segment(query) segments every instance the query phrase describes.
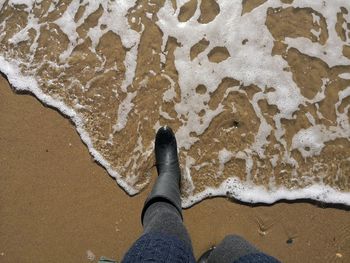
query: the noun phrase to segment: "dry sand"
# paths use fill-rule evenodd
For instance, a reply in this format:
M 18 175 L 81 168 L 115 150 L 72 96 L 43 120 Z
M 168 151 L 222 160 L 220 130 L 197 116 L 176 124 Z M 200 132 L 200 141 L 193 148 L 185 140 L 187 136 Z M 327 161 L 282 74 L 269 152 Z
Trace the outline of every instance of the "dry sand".
M 131 197 L 121 190 L 103 168 L 94 162 L 69 120 L 65 118 L 56 111 L 44 106 L 32 96 L 15 94 L 5 79 L 0 76 L 0 243 L 0 262 L 89 262 L 86 251 L 91 251 L 98 258 L 103 255 L 120 260 L 133 241 L 141 234 L 140 213 L 145 198 L 150 188 L 135 197 Z M 184 211 L 185 223 L 191 235 L 196 256 L 212 245 L 220 241 L 226 234 L 233 233 L 240 234 L 261 249 L 285 262 L 350 262 L 350 215 L 348 207 L 318 206 L 308 202 L 281 202 L 270 206 L 242 204 L 223 198 L 216 198 L 204 201 Z

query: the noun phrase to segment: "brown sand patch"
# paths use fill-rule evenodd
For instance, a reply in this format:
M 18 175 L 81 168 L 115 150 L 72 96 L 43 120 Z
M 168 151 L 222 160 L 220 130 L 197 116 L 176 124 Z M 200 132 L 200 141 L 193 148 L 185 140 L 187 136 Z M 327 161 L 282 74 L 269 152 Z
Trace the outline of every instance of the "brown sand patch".
M 191 48 L 190 53 L 190 57 L 192 61 L 195 58 L 206 49 L 209 45 L 209 41 L 205 40 L 207 39 L 203 39 L 201 40 L 193 46 Z
M 228 51 L 226 47 L 214 47 L 208 54 L 208 58 L 210 62 L 219 63 L 225 60 L 229 57 L 230 57 L 230 53 Z
M 308 38 L 313 42 L 320 42 L 323 46 L 328 38 L 328 34 L 326 20 L 322 15 L 310 8 L 299 8 L 290 7 L 286 8 L 269 8 L 267 12 L 267 17 L 266 24 L 274 38 L 277 40 L 282 40 L 286 37 L 295 38 L 300 37 L 304 37 Z M 321 32 L 318 40 L 312 30 L 319 31 Z M 318 24 L 313 21 L 313 15 L 319 18 L 320 23 Z
M 180 22 L 185 22 L 189 20 L 194 14 L 196 10 L 197 6 L 197 0 L 191 0 L 187 2 L 182 6 L 181 5 L 180 12 L 178 18 Z
M 243 5 L 242 11 L 242 15 L 246 13 L 248 13 L 252 11 L 252 10 L 265 3 L 268 0 L 242 0 L 242 7 Z
M 198 19 L 198 22 L 206 24 L 214 20 L 217 15 L 218 15 L 220 11 L 220 6 L 217 4 L 216 0 L 209 0 L 205 1 L 201 1 L 200 8 L 201 13 Z

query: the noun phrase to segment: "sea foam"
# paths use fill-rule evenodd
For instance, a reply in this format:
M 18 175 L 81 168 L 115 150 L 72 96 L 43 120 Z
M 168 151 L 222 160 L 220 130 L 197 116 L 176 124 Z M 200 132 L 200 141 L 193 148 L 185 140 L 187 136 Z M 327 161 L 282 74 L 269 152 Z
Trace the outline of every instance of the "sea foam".
M 0 68 L 15 89 L 29 91 L 46 104 L 56 108 L 73 120 L 82 139 L 94 156 L 129 194 L 136 194 L 149 183 L 147 172 L 152 159 L 153 141 L 145 127 L 151 127 L 153 133 L 163 124 L 175 125 L 183 173 L 183 206 L 187 207 L 210 196 L 230 196 L 246 202 L 260 202 L 271 203 L 281 199 L 309 198 L 326 202 L 350 204 L 349 155 L 345 144 L 350 138 L 348 98 L 350 94 L 350 58 L 345 56 L 346 46 L 350 46 L 350 10 L 348 0 L 326 1 L 294 1 L 289 5 L 277 0 L 267 1 L 246 12 L 241 1 L 165 1 L 163 7 L 148 3 L 144 6 L 133 1 L 73 1 L 64 8 L 54 1 L 45 9 L 45 2 L 14 0 L 0 4 L 4 19 L 0 20 Z M 303 15 L 303 19 L 310 19 L 311 29 L 296 35 L 280 35 L 274 20 L 291 10 Z M 302 87 L 308 81 L 298 71 L 303 65 L 292 66 L 294 62 L 305 58 L 331 72 L 320 76 L 318 90 L 310 95 L 310 87 Z M 45 47 L 40 46 L 44 28 L 65 38 L 56 45 L 65 47 L 52 58 L 44 54 L 40 63 L 36 59 Z M 26 24 L 14 29 L 9 25 L 10 17 L 4 17 L 6 7 L 13 12 L 27 12 Z M 103 49 L 102 40 L 105 36 L 112 37 L 121 47 L 110 66 L 109 56 L 102 53 L 113 50 L 114 46 Z M 202 20 L 204 5 L 211 2 L 219 11 L 206 22 Z M 147 41 L 147 34 L 154 34 L 155 25 L 161 32 L 161 43 L 154 45 Z M 149 100 L 147 91 L 160 85 L 167 87 Z M 102 88 L 96 85 L 109 71 L 115 80 L 103 83 Z M 69 75 L 71 69 L 89 61 L 77 75 Z M 141 62 L 148 50 L 158 60 Z M 330 151 L 336 149 L 345 156 L 332 160 Z M 331 120 L 323 109 L 327 106 L 334 111 L 335 119 Z M 23 44 L 29 46 L 24 55 L 20 49 Z M 56 73 L 42 73 L 45 66 Z M 171 71 L 171 58 L 172 54 L 175 71 Z M 186 17 L 186 12 L 192 8 L 194 12 Z M 149 45 L 144 53 L 140 53 L 144 45 Z M 108 88 L 110 93 L 104 94 L 103 87 Z M 59 8 L 63 8 L 60 14 L 53 13 Z M 37 16 L 35 9 L 44 10 Z M 317 73 L 309 71 L 311 78 Z M 330 95 L 330 88 L 337 91 Z M 88 81 L 83 79 L 90 74 Z

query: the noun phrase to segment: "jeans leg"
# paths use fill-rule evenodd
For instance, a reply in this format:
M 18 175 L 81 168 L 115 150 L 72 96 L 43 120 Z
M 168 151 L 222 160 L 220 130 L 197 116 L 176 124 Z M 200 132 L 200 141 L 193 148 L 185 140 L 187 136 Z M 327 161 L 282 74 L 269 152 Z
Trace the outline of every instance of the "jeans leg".
M 208 259 L 208 263 L 231 263 L 243 256 L 254 253 L 259 253 L 259 250 L 252 245 L 247 241 L 241 237 L 236 235 L 227 235 L 224 239 L 213 251 L 210 255 Z
M 182 221 L 182 219 L 177 209 L 169 203 L 160 201 L 154 203 L 147 208 L 144 218 L 143 223 L 144 229 L 144 233 L 156 232 L 170 235 L 175 236 L 185 243 L 188 247 L 192 248 L 191 240 L 189 235 Z

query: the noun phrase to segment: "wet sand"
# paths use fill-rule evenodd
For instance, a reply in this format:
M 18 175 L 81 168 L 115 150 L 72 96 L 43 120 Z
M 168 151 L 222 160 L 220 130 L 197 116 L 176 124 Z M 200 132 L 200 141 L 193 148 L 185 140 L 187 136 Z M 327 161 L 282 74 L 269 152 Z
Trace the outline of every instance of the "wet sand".
M 0 76 L 0 243 L 0 262 L 90 262 L 87 256 L 87 251 L 91 251 L 95 256 L 94 263 L 101 255 L 120 260 L 133 241 L 141 234 L 140 213 L 145 198 L 151 187 L 136 196 L 130 197 L 120 188 L 101 166 L 94 162 L 70 121 L 56 111 L 46 107 L 31 95 L 15 94 L 4 78 Z M 281 202 L 270 206 L 242 204 L 223 198 L 216 198 L 204 201 L 184 211 L 185 223 L 191 235 L 196 256 L 212 245 L 218 242 L 228 233 L 240 234 L 263 250 L 285 262 L 350 262 L 350 215 L 349 208 L 314 204 L 306 202 Z M 151 176 L 155 176 L 154 169 Z
M 256 201 L 269 202 L 283 196 L 295 195 L 322 200 L 335 200 L 350 204 L 349 197 L 344 198 L 329 194 L 323 186 L 329 187 L 340 194 L 349 195 L 350 152 L 349 121 L 350 68 L 347 50 L 350 39 L 350 24 L 347 17 L 349 10 L 338 3 L 314 3 L 307 7 L 300 3 L 278 6 L 270 1 L 261 0 L 243 1 L 180 1 L 148 0 L 112 2 L 105 1 L 75 2 L 64 0 L 57 3 L 48 0 L 27 5 L 6 4 L 0 11 L 1 32 L 0 47 L 0 68 L 18 89 L 23 75 L 34 77 L 35 81 L 26 80 L 27 86 L 22 88 L 34 92 L 40 100 L 65 112 L 66 108 L 51 99 L 57 100 L 66 105 L 79 130 L 84 132 L 83 140 L 99 154 L 94 154 L 125 190 L 132 194 L 147 189 L 149 182 L 149 171 L 154 162 L 152 152 L 154 132 L 161 125 L 170 125 L 179 137 L 180 159 L 183 169 L 182 191 L 185 207 L 210 195 L 234 196 L 240 200 L 251 200 L 246 187 L 256 186 Z M 266 189 L 290 189 L 288 193 L 280 192 L 260 194 L 261 185 Z

